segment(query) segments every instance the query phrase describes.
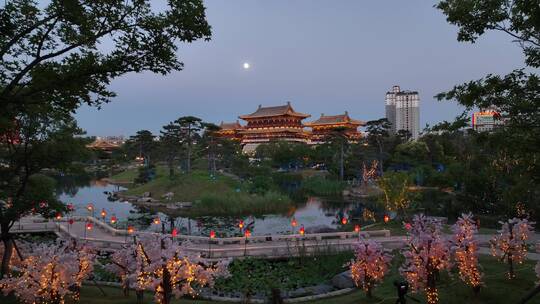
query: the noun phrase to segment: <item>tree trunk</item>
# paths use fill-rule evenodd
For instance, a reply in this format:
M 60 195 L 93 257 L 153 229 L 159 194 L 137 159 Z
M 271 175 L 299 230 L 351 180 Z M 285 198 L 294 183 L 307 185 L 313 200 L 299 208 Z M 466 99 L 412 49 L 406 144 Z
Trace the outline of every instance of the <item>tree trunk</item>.
M 509 277 L 510 279 L 514 279 L 515 277 L 513 263 L 512 257 L 512 253 L 508 253 L 507 261 L 509 268 Z
M 342 141 L 340 149 L 340 180 L 343 181 L 344 179 L 344 144 Z
M 1 238 L 4 245 L 4 251 L 2 259 L 2 263 L 0 269 L 0 279 L 4 277 L 5 275 L 9 274 L 10 267 L 10 263 L 13 251 L 13 241 L 12 237 L 9 233 L 9 225 L 7 224 L 2 224 L 1 227 Z
M 527 302 L 540 292 L 540 285 L 537 285 L 534 289 L 530 291 L 527 295 L 520 300 L 519 304 L 525 304 Z

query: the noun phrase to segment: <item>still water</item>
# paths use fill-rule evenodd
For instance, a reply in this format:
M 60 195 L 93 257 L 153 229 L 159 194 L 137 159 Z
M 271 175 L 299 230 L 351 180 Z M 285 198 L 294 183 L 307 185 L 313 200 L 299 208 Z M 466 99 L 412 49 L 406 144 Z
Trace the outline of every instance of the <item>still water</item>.
M 249 228 L 253 235 L 286 234 L 292 233 L 293 228 L 296 232 L 303 225 L 307 232 L 315 230 L 330 230 L 339 228 L 344 217 L 349 221 L 355 218 L 359 218 L 365 208 L 361 202 L 329 202 L 319 198 L 311 197 L 305 203 L 298 206 L 288 214 L 272 214 L 255 217 L 249 216 L 241 218 L 225 217 L 198 217 L 194 218 L 180 217 L 170 217 L 166 214 L 153 212 L 133 205 L 129 202 L 115 201 L 108 201 L 106 193 L 121 190 L 121 187 L 97 180 L 83 186 L 77 187 L 61 194 L 60 199 L 65 203 L 72 203 L 75 207 L 74 215 L 92 215 L 87 209 L 88 204 L 92 203 L 94 207 L 94 216 L 101 218 L 101 211 L 105 209 L 106 213 L 105 221 L 109 221 L 113 215 L 118 219 L 117 228 L 124 228 L 128 225 L 134 225 L 138 230 L 159 231 L 163 229 L 167 232 L 171 231 L 172 224 L 178 229 L 180 233 L 196 235 L 208 235 L 210 230 L 214 230 L 218 236 L 238 236 L 242 235 L 237 226 L 239 221 L 243 220 L 247 228 Z M 152 222 L 157 216 L 162 223 L 156 225 Z M 298 224 L 295 228 L 290 225 L 294 217 Z

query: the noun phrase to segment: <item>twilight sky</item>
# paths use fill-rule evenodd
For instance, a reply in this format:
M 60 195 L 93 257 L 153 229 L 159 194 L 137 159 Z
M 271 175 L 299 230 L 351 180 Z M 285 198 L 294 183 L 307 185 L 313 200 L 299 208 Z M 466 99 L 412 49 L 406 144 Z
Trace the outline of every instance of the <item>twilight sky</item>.
M 438 102 L 433 97 L 436 93 L 449 89 L 455 84 L 483 77 L 489 73 L 503 74 L 524 66 L 520 48 L 506 35 L 495 33 L 486 34 L 476 44 L 460 43 L 456 41 L 456 28 L 447 23 L 444 16 L 432 6 L 438 1 L 416 0 L 379 0 L 375 1 L 333 0 L 206 0 L 208 20 L 213 29 L 212 41 L 181 45 L 178 55 L 185 64 L 185 70 L 164 76 L 147 73 L 126 75 L 114 81 L 110 87 L 119 95 L 101 109 L 82 107 L 76 115 L 79 125 L 91 135 L 131 135 L 138 130 L 147 129 L 157 133 L 163 125 L 181 116 L 194 115 L 211 122 L 234 121 L 239 115 L 253 112 L 260 105 L 281 105 L 290 100 L 295 110 L 310 114 L 315 118 L 324 113 L 329 115 L 343 113 L 346 109 L 353 118 L 364 120 L 376 119 L 384 116 L 384 95 L 395 83 L 406 89 L 419 91 L 421 102 L 421 126 L 451 119 L 462 111 L 452 102 Z M 242 69 L 243 62 L 250 62 L 251 70 Z

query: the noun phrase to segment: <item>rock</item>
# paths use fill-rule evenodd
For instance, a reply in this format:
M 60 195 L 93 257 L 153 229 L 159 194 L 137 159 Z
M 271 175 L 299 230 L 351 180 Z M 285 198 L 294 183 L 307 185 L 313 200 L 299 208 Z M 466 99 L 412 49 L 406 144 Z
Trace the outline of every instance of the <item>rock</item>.
M 300 288 L 290 291 L 287 293 L 287 297 L 293 298 L 302 297 L 327 293 L 334 290 L 333 286 L 331 286 L 327 284 L 319 284 L 319 285 L 302 288 Z
M 144 192 L 142 196 L 142 197 L 147 198 L 147 197 L 151 197 L 151 193 L 149 192 Z
M 352 288 L 356 287 L 351 277 L 350 271 L 346 271 L 341 273 L 334 276 L 331 281 L 333 286 L 338 289 Z
M 343 191 L 342 195 L 344 196 L 348 196 L 352 193 L 348 190 L 343 190 Z

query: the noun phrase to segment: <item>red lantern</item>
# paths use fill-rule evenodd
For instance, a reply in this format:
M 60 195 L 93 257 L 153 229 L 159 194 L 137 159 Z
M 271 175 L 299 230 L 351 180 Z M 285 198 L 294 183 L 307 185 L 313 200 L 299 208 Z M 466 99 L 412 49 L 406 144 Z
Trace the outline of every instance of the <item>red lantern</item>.
M 93 228 L 93 223 L 89 222 L 86 224 L 86 230 L 92 230 Z
M 251 233 L 249 229 L 246 229 L 244 235 L 246 238 L 250 237 L 251 235 Z
M 159 225 L 161 222 L 159 217 L 156 217 L 153 221 L 154 224 Z
M 55 220 L 60 220 L 62 218 L 62 214 L 59 212 L 57 212 L 55 218 L 57 219 Z
M 71 203 L 70 203 L 67 205 L 68 211 L 73 211 L 74 209 L 74 205 Z
M 361 226 L 360 228 L 360 224 L 359 226 L 358 224 L 354 226 L 354 232 L 358 233 L 359 231 L 360 233 Z
M 69 219 L 69 222 L 68 220 L 69 225 L 73 225 L 74 221 L 73 219 Z
M 216 235 L 214 230 L 211 230 L 210 233 L 210 237 L 211 239 L 215 238 Z
M 348 221 L 346 217 L 344 217 L 341 219 L 341 223 L 344 225 L 346 225 Z
M 177 229 L 175 228 L 173 228 L 171 233 L 172 235 L 172 237 L 176 237 L 178 233 Z
M 390 217 L 389 216 L 385 214 L 383 219 L 385 223 L 388 223 L 390 219 Z
M 242 220 L 240 220 L 238 224 L 238 226 L 241 230 L 244 226 L 244 221 Z
M 42 202 L 41 201 L 39 205 L 40 207 L 41 208 L 46 208 L 48 206 L 47 202 L 43 201 Z
M 299 230 L 299 233 L 302 235 L 306 234 L 305 233 L 305 229 L 303 225 Z
M 411 230 L 412 226 L 410 223 L 405 223 L 405 229 L 407 230 Z
M 90 202 L 87 206 L 87 210 L 89 211 L 93 211 L 94 209 L 94 205 L 91 203 Z
M 128 234 L 130 234 L 134 233 L 134 227 L 132 226 L 128 226 L 127 229 Z
M 117 217 L 114 215 L 113 215 L 110 220 L 111 224 L 114 224 L 112 225 L 116 224 L 117 220 Z
M 291 222 L 291 226 L 294 227 L 296 227 L 298 224 L 296 219 L 294 217 Z
M 102 213 L 100 213 L 102 218 L 105 219 L 105 218 L 107 214 L 106 210 L 103 208 L 101 212 Z

